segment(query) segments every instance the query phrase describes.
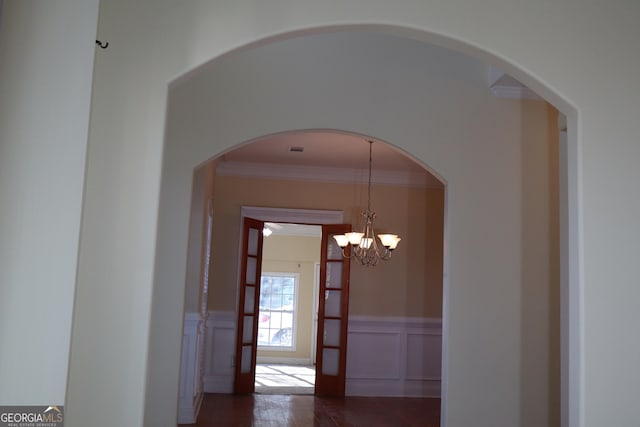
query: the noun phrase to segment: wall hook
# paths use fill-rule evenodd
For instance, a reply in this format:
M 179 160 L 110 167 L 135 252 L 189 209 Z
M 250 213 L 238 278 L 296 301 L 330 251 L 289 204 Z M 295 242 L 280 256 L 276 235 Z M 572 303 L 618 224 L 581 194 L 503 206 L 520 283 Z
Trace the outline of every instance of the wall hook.
M 100 48 L 105 49 L 109 46 L 109 42 L 106 42 L 104 43 L 98 40 L 96 40 L 96 43 Z

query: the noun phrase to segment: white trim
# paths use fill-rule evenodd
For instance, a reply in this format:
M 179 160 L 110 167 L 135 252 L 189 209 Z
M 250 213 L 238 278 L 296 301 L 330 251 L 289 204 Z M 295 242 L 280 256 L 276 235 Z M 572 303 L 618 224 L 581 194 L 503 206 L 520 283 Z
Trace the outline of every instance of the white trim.
M 202 365 L 200 358 L 201 353 L 200 348 L 203 344 L 202 330 L 201 326 L 204 321 L 199 312 L 189 312 L 184 314 L 182 349 L 180 381 L 178 413 L 178 422 L 184 424 L 195 423 L 203 398 L 203 390 L 201 389 L 200 382 L 204 374 L 200 369 Z
M 204 391 L 207 393 L 211 393 L 232 394 L 234 385 L 233 375 L 220 375 L 216 376 L 209 376 L 205 377 L 204 384 Z
M 352 396 L 372 396 L 441 397 L 442 336 L 442 320 L 438 318 L 357 316 L 350 316 L 348 328 L 346 387 L 346 394 Z
M 257 351 L 270 351 L 291 352 L 295 352 L 297 347 L 297 341 L 296 336 L 298 332 L 298 317 L 299 295 L 299 291 L 300 273 L 292 272 L 261 271 L 261 276 L 269 276 L 292 277 L 294 280 L 294 309 L 292 315 L 292 343 L 291 347 L 264 345 L 256 344 Z M 260 283 L 260 293 L 262 290 L 262 283 Z
M 521 99 L 540 100 L 544 100 L 533 91 L 526 87 L 522 86 L 521 87 L 505 85 L 495 85 L 490 87 L 490 90 L 494 96 L 498 98 L 513 99 Z
M 447 414 L 448 386 L 448 365 L 447 361 L 449 357 L 449 342 L 448 344 L 449 331 L 448 333 L 450 319 L 449 308 L 450 282 L 449 280 L 450 274 L 450 246 L 449 242 L 450 236 L 449 228 L 450 222 L 450 197 L 448 185 L 445 183 L 444 199 L 443 232 L 443 276 L 442 281 L 443 285 L 442 304 L 442 339 L 441 344 L 442 348 L 441 357 L 441 371 L 440 394 L 441 401 L 440 408 L 440 420 L 441 426 L 448 426 Z
M 244 217 L 248 217 L 267 222 L 300 223 L 301 224 L 343 224 L 343 211 L 331 210 L 292 209 L 284 208 L 261 207 L 241 206 L 241 223 Z
M 187 328 L 186 324 L 190 324 L 197 323 L 201 320 L 203 320 L 202 317 L 199 312 L 188 312 L 184 314 L 185 329 Z
M 432 380 L 393 382 L 384 380 L 366 379 L 349 379 L 346 384 L 345 395 L 350 396 L 387 397 L 427 397 L 440 398 L 441 390 L 440 378 Z
M 236 330 L 236 313 L 233 311 L 208 311 L 207 318 L 205 324 L 205 355 L 204 391 L 208 393 L 233 393 L 233 373 L 234 362 Z
M 217 164 L 216 174 L 222 176 L 232 176 L 288 180 L 335 183 L 366 184 L 369 171 L 361 169 L 275 164 L 270 164 L 250 162 L 225 161 Z M 372 183 L 376 184 L 431 188 L 441 188 L 443 184 L 430 180 L 426 172 L 418 172 L 383 170 L 372 171 Z
M 561 151 L 559 160 L 561 185 L 560 206 L 562 214 L 560 227 L 561 255 L 561 266 L 566 267 L 561 272 L 561 331 L 565 330 L 568 336 L 561 338 L 561 375 L 567 386 L 561 386 L 561 420 L 563 426 L 580 427 L 584 425 L 585 396 L 584 383 L 584 327 L 583 258 L 581 239 L 583 234 L 581 177 L 582 171 L 580 164 L 580 147 L 578 143 L 576 117 L 567 116 L 567 132 L 560 132 Z
M 349 316 L 347 353 L 346 394 L 352 396 L 374 396 L 441 397 L 441 371 L 442 320 L 434 318 L 359 316 Z M 204 387 L 205 392 L 222 393 L 233 393 L 233 355 L 235 351 L 235 311 L 209 311 L 206 322 L 207 354 Z M 298 358 L 283 360 L 276 357 L 259 357 L 257 363 L 284 363 L 309 365 L 311 361 L 304 358 Z M 385 361 L 381 362 L 371 356 L 381 356 L 380 347 L 383 343 Z M 418 345 L 418 351 L 409 351 L 413 346 Z M 422 351 L 432 347 L 434 352 Z M 358 346 L 352 345 L 356 341 Z
M 235 329 L 236 319 L 236 315 L 235 311 L 227 311 L 209 310 L 207 314 L 206 325 L 208 327 L 212 327 L 215 325 L 221 326 L 227 328 L 231 328 Z

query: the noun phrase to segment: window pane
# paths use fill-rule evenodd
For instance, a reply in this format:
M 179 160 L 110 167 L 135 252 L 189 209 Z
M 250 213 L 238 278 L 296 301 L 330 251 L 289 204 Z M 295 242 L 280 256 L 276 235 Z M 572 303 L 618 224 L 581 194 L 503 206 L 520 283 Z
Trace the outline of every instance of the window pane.
M 325 311 L 324 315 L 328 317 L 341 317 L 341 291 L 325 291 Z
M 340 248 L 334 238 L 333 239 L 334 234 L 330 234 L 327 243 L 327 259 L 332 260 L 342 260 L 343 257 L 342 248 Z
M 256 258 L 248 257 L 247 259 L 246 272 L 246 283 L 251 285 L 255 285 L 256 276 L 257 268 L 257 260 Z
M 342 288 L 342 270 L 343 262 L 327 262 L 326 267 L 326 288 Z
M 243 346 L 242 348 L 241 361 L 241 373 L 250 373 L 252 365 L 251 361 L 252 351 L 252 347 L 250 346 Z
M 295 318 L 295 306 L 297 273 L 266 273 L 261 276 L 260 287 L 258 341 L 259 347 L 265 347 L 294 348 Z
M 337 319 L 325 319 L 324 324 L 324 346 L 340 346 L 340 333 L 341 321 Z
M 244 316 L 243 337 L 243 344 L 249 344 L 252 342 L 253 336 L 253 321 L 254 317 L 252 316 Z
M 258 250 L 259 235 L 260 231 L 258 229 L 252 228 L 250 230 L 249 228 L 248 242 L 248 246 L 247 251 L 248 255 L 257 256 L 258 253 L 257 248 Z
M 256 288 L 251 286 L 246 286 L 245 289 L 245 303 L 244 312 L 247 313 L 251 313 L 254 311 L 255 293 Z
M 323 351 L 322 370 L 322 374 L 334 376 L 338 375 L 339 359 L 340 353 L 338 349 L 332 349 L 324 348 Z

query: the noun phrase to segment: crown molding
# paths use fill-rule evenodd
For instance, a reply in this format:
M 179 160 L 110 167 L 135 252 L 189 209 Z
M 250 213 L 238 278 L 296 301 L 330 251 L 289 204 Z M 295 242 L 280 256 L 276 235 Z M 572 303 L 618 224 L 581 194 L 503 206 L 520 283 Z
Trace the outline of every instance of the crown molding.
M 519 86 L 501 85 L 497 84 L 490 87 L 491 92 L 496 98 L 517 99 L 544 100 L 534 92 L 528 88 L 524 86 Z
M 218 163 L 216 170 L 217 175 L 289 180 L 336 183 L 367 183 L 368 171 L 364 169 L 356 169 L 290 165 L 278 164 L 269 164 L 250 162 L 240 162 L 229 161 Z M 373 170 L 372 175 L 372 183 L 401 186 L 441 188 L 441 184 L 432 182 L 426 173 L 419 173 L 403 171 L 389 171 Z

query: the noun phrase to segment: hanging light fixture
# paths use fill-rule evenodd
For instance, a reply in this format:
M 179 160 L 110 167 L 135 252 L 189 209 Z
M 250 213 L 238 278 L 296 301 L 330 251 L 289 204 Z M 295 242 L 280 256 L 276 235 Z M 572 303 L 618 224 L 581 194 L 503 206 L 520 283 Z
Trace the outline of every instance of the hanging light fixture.
M 380 234 L 376 236 L 374 231 L 373 224 L 376 216 L 375 212 L 371 210 L 371 185 L 372 163 L 372 149 L 373 141 L 369 141 L 369 163 L 368 186 L 368 201 L 367 210 L 362 213 L 363 219 L 363 227 L 361 232 L 352 232 L 333 236 L 337 243 L 342 249 L 342 253 L 345 258 L 354 257 L 363 265 L 368 266 L 376 266 L 380 260 L 387 260 L 391 258 L 392 252 L 397 246 L 401 238 L 394 234 Z M 345 248 L 351 244 L 351 255 L 346 255 Z

